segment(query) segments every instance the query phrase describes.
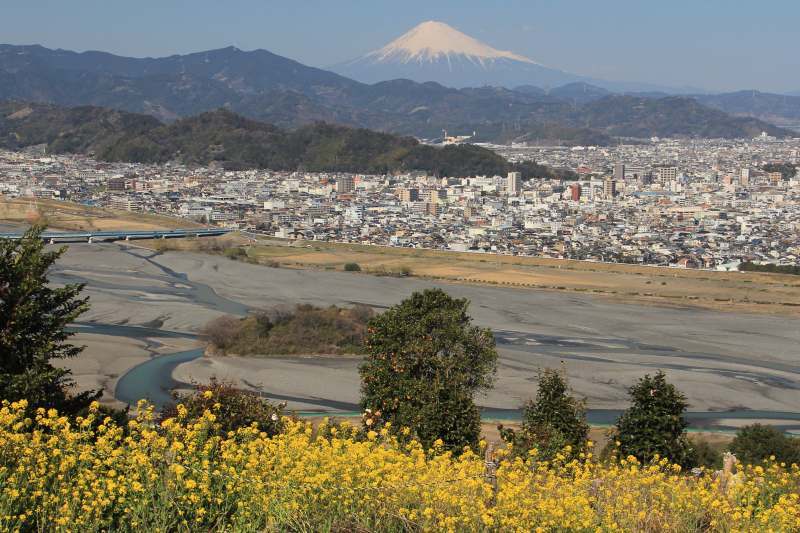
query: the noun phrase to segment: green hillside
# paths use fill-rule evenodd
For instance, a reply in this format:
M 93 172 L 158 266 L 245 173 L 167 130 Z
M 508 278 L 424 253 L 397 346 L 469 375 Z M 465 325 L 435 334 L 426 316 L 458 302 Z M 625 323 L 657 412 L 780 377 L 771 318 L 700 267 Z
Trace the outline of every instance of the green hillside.
M 222 109 L 164 124 L 149 116 L 93 107 L 64 108 L 52 105 L 9 102 L 0 104 L 0 146 L 11 149 L 44 144 L 51 153 L 88 153 L 102 160 L 151 163 L 174 161 L 192 165 L 218 165 L 231 170 L 258 168 L 278 170 L 327 171 L 375 173 L 420 170 L 439 175 L 458 176 L 481 174 L 503 174 L 512 170 L 521 170 L 526 178 L 559 176 L 573 177 L 570 171 L 559 172 L 533 163 L 513 165 L 494 152 L 474 145 L 435 147 L 421 144 L 413 138 L 318 122 L 290 131 L 244 117 Z

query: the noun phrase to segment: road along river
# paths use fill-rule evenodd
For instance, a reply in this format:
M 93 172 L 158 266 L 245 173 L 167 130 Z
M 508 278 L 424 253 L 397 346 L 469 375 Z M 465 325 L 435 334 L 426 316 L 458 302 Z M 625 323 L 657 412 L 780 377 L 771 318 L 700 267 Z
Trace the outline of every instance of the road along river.
M 123 244 L 73 245 L 52 274 L 55 282 L 85 282 L 92 307 L 77 339 L 90 347 L 70 364 L 79 384 L 105 379 L 107 393 L 128 404 L 143 396 L 161 405 L 169 399 L 169 389 L 215 376 L 232 380 L 301 411 L 353 412 L 358 400 L 357 360 L 350 358 L 203 358 L 194 334 L 209 320 L 223 314 L 244 315 L 251 309 L 298 303 L 349 305 L 360 302 L 380 309 L 393 305 L 416 290 L 437 286 L 471 301 L 470 312 L 477 323 L 495 330 L 500 357 L 496 387 L 478 399 L 488 418 L 513 418 L 519 405 L 534 393 L 538 368 L 564 365 L 576 392 L 587 397 L 592 422 L 608 424 L 627 403 L 626 390 L 639 376 L 662 368 L 690 400 L 693 425 L 730 428 L 752 419 L 770 419 L 787 427 L 800 428 L 800 364 L 798 360 L 800 321 L 789 318 L 612 303 L 593 296 L 520 289 L 444 284 L 415 279 L 400 279 L 339 272 L 279 269 L 241 263 L 216 256 L 173 252 L 161 254 Z M 102 337 L 109 342 L 97 343 L 93 339 Z

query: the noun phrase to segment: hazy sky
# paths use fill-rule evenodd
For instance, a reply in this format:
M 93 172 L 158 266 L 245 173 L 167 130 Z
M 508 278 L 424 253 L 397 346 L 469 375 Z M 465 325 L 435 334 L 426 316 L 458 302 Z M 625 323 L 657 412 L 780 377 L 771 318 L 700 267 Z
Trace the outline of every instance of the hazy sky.
M 715 90 L 754 88 L 779 92 L 800 89 L 800 0 L 402 0 L 44 0 L 0 0 L 0 42 L 12 44 L 37 44 L 81 51 L 94 49 L 135 56 L 162 56 L 234 45 L 244 49 L 264 48 L 314 66 L 323 67 L 358 56 L 382 45 L 424 20 L 440 20 L 499 49 L 512 50 L 545 64 L 579 74 L 613 80 L 700 87 Z

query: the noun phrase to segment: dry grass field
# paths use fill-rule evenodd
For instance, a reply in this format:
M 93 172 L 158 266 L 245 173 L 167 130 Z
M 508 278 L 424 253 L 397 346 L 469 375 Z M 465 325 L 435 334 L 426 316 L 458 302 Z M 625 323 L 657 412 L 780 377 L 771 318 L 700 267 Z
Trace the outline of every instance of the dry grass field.
M 196 227 L 200 225 L 187 220 L 163 216 L 108 209 L 102 209 L 66 202 L 28 198 L 14 199 L 3 198 L 0 194 L 0 221 L 23 224 L 46 223 L 49 228 L 56 230 L 92 230 L 97 231 L 122 229 L 133 230 L 151 230 Z
M 347 263 L 358 263 L 362 274 L 383 275 L 409 275 L 446 282 L 478 284 L 590 294 L 616 301 L 675 307 L 697 307 L 716 310 L 794 316 L 800 316 L 800 276 L 774 274 L 734 272 L 719 272 L 512 256 L 438 251 L 310 241 L 289 241 L 267 238 L 254 241 L 237 233 L 218 239 L 187 239 L 153 242 L 148 245 L 160 249 L 218 252 L 229 247 L 246 246 L 247 260 L 275 267 L 329 270 L 343 270 Z M 191 221 L 156 215 L 94 208 L 63 202 L 26 199 L 4 199 L 0 196 L 0 220 L 15 223 L 46 222 L 51 228 L 67 230 L 102 230 L 117 229 L 144 230 L 199 226 Z
M 311 241 L 288 241 L 270 238 L 248 239 L 236 233 L 219 239 L 175 240 L 151 244 L 162 250 L 213 251 L 236 246 L 245 247 L 247 261 L 275 267 L 343 271 L 348 263 L 358 263 L 360 274 L 401 276 L 405 273 L 420 278 L 455 283 L 468 283 L 593 295 L 615 301 L 674 307 L 697 307 L 722 311 L 800 316 L 800 276 L 745 272 L 726 272 L 590 262 L 474 253 L 452 252 Z
M 721 272 L 524 257 L 506 256 L 302 241 L 292 243 L 270 239 L 262 239 L 246 248 L 250 260 L 273 266 L 330 270 L 343 270 L 347 263 L 358 263 L 362 273 L 381 275 L 396 275 L 404 270 L 417 277 L 457 283 L 471 283 L 591 294 L 620 301 L 683 307 L 699 307 L 725 311 L 750 312 L 794 316 L 800 316 L 800 276 L 736 272 Z M 189 241 L 182 246 L 191 247 Z

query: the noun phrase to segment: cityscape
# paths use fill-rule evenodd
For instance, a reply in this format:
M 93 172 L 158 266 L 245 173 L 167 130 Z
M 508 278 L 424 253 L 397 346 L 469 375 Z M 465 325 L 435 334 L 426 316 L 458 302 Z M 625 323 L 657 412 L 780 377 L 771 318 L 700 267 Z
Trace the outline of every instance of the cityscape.
M 800 150 L 800 139 L 779 140 L 761 135 L 751 140 L 663 139 L 613 147 L 490 147 L 512 162 L 531 160 L 554 167 L 571 169 L 580 177 L 576 180 L 549 179 L 524 181 L 517 171 L 504 176 L 434 176 L 421 172 L 381 175 L 334 173 L 273 172 L 266 170 L 226 171 L 220 168 L 99 162 L 83 156 L 40 153 L 37 149 L 0 153 L 0 192 L 8 196 L 67 200 L 94 206 L 183 217 L 193 221 L 282 238 L 348 243 L 723 270 L 736 270 L 740 262 L 794 266 L 800 256 L 800 177 L 796 172 Z
M 29 0 L 2 5 L 0 20 L 0 532 L 440 533 L 800 533 L 800 71 L 797 67 L 799 2 L 484 1 L 316 2 L 213 1 L 63 2 Z

